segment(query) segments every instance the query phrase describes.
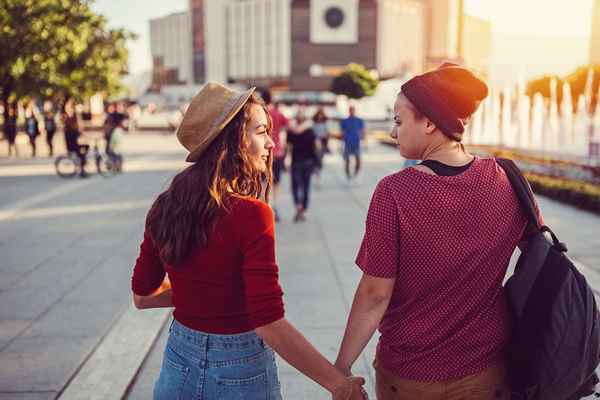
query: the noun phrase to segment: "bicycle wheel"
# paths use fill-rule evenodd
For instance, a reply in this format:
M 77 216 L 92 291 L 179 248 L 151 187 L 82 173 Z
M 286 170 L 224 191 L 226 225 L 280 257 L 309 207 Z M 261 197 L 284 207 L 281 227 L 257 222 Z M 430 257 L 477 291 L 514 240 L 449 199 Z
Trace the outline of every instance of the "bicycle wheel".
M 64 178 L 72 178 L 76 176 L 78 172 L 78 163 L 72 158 L 66 155 L 61 155 L 55 159 L 54 163 L 56 172 L 59 177 Z
M 116 173 L 115 167 L 112 161 L 109 157 L 98 155 L 96 158 L 96 167 L 98 174 L 104 177 L 110 177 L 115 175 Z

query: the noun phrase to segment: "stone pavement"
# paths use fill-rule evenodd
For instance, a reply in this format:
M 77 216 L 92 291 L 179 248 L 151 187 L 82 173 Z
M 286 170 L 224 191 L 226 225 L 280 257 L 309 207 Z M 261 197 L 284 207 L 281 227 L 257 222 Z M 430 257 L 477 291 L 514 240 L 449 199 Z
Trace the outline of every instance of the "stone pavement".
M 56 177 L 48 160 L 0 160 L 0 337 L 0 399 L 104 398 L 119 398 L 125 392 L 128 399 L 149 399 L 159 368 L 167 332 L 164 311 L 132 311 L 129 279 L 141 237 L 145 213 L 154 197 L 165 187 L 170 177 L 183 167 L 183 153 L 172 136 L 145 134 L 127 136 L 125 174 L 107 180 L 96 176 L 86 180 L 62 180 Z M 365 155 L 365 169 L 360 186 L 347 187 L 344 182 L 341 159 L 337 153 L 328 157 L 319 188 L 314 190 L 308 222 L 292 224 L 292 204 L 287 176 L 283 183 L 279 205 L 283 220 L 277 227 L 277 254 L 285 297 L 287 317 L 331 360 L 335 358 L 360 272 L 353 263 L 363 232 L 365 215 L 374 186 L 383 176 L 398 170 L 402 161 L 393 149 L 372 143 Z M 587 265 L 584 271 L 594 286 L 600 288 L 600 217 L 542 198 L 541 207 L 547 222 L 570 247 L 570 255 Z M 327 393 L 278 359 L 284 399 L 328 399 Z M 373 399 L 373 375 L 371 365 L 376 337 L 355 366 L 354 373 L 366 376 L 368 391 Z M 157 333 L 158 337 L 136 376 L 137 368 Z M 135 340 L 147 343 L 147 347 L 129 345 Z

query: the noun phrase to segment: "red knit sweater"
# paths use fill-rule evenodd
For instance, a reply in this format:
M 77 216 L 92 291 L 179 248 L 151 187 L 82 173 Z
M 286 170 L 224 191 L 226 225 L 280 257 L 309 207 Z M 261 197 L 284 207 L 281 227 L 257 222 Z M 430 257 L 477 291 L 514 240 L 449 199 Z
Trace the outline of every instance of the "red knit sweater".
M 167 272 L 171 282 L 173 294 L 174 318 L 187 327 L 208 333 L 221 334 L 236 334 L 252 330 L 280 319 L 284 316 L 283 293 L 278 281 L 278 269 L 275 258 L 274 223 L 272 211 L 268 205 L 258 200 L 235 198 L 231 203 L 229 212 L 223 212 L 216 218 L 206 246 L 194 248 L 185 261 L 175 267 L 162 263 L 149 233 L 145 233 L 132 278 L 132 291 L 139 295 L 147 295 L 158 289 Z

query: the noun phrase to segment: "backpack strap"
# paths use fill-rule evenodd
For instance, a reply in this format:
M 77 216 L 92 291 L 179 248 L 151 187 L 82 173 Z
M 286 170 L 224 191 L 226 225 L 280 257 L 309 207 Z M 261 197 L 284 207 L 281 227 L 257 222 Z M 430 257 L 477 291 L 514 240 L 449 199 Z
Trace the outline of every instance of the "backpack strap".
M 529 218 L 530 223 L 543 233 L 545 232 L 549 233 L 552 239 L 552 242 L 557 249 L 562 252 L 566 252 L 568 250 L 566 245 L 564 242 L 560 242 L 555 233 L 546 225 L 541 225 L 536 211 L 534 194 L 526 178 L 525 178 L 520 170 L 512 160 L 503 158 L 496 158 L 497 163 L 502 167 L 506 174 L 517 197 L 522 208 L 524 208 Z
M 496 158 L 497 163 L 500 165 L 505 172 L 518 199 L 521 206 L 526 212 L 529 218 L 530 223 L 538 228 L 542 228 L 536 211 L 534 195 L 530 186 L 527 180 L 517 166 L 512 160 L 503 158 Z

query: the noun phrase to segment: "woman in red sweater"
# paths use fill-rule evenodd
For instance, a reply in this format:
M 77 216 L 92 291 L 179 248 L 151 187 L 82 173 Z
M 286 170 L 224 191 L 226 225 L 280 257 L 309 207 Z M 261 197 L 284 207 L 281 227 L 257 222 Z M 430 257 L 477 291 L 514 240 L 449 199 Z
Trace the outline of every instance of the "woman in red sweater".
M 511 395 L 505 362 L 505 351 L 510 333 L 507 303 L 502 284 L 512 253 L 526 232 L 527 220 L 504 172 L 493 158 L 479 158 L 468 153 L 461 141 L 466 123 L 488 92 L 486 84 L 465 68 L 446 64 L 440 68 L 416 77 L 404 84 L 395 104 L 392 135 L 403 158 L 423 160 L 420 164 L 385 177 L 377 184 L 368 212 L 364 237 L 355 262 L 364 273 L 356 292 L 336 365 L 347 374 L 377 328 L 381 333 L 375 359 L 377 398 L 381 400 L 476 400 L 509 399 Z
M 193 163 L 174 177 L 169 188 L 157 197 L 147 216 L 144 237 L 132 278 L 135 305 L 139 308 L 174 307 L 174 315 L 159 377 L 154 390 L 154 399 L 282 399 L 273 350 L 300 371 L 328 390 L 334 399 L 363 399 L 362 378 L 347 378 L 319 353 L 284 317 L 283 294 L 278 281 L 278 268 L 275 260 L 274 217 L 266 201 L 269 191 L 273 142 L 270 136 L 271 123 L 264 105 L 253 93 L 254 89 L 239 93 L 209 82 L 192 101 L 177 132 L 178 139 L 189 152 L 186 161 Z

